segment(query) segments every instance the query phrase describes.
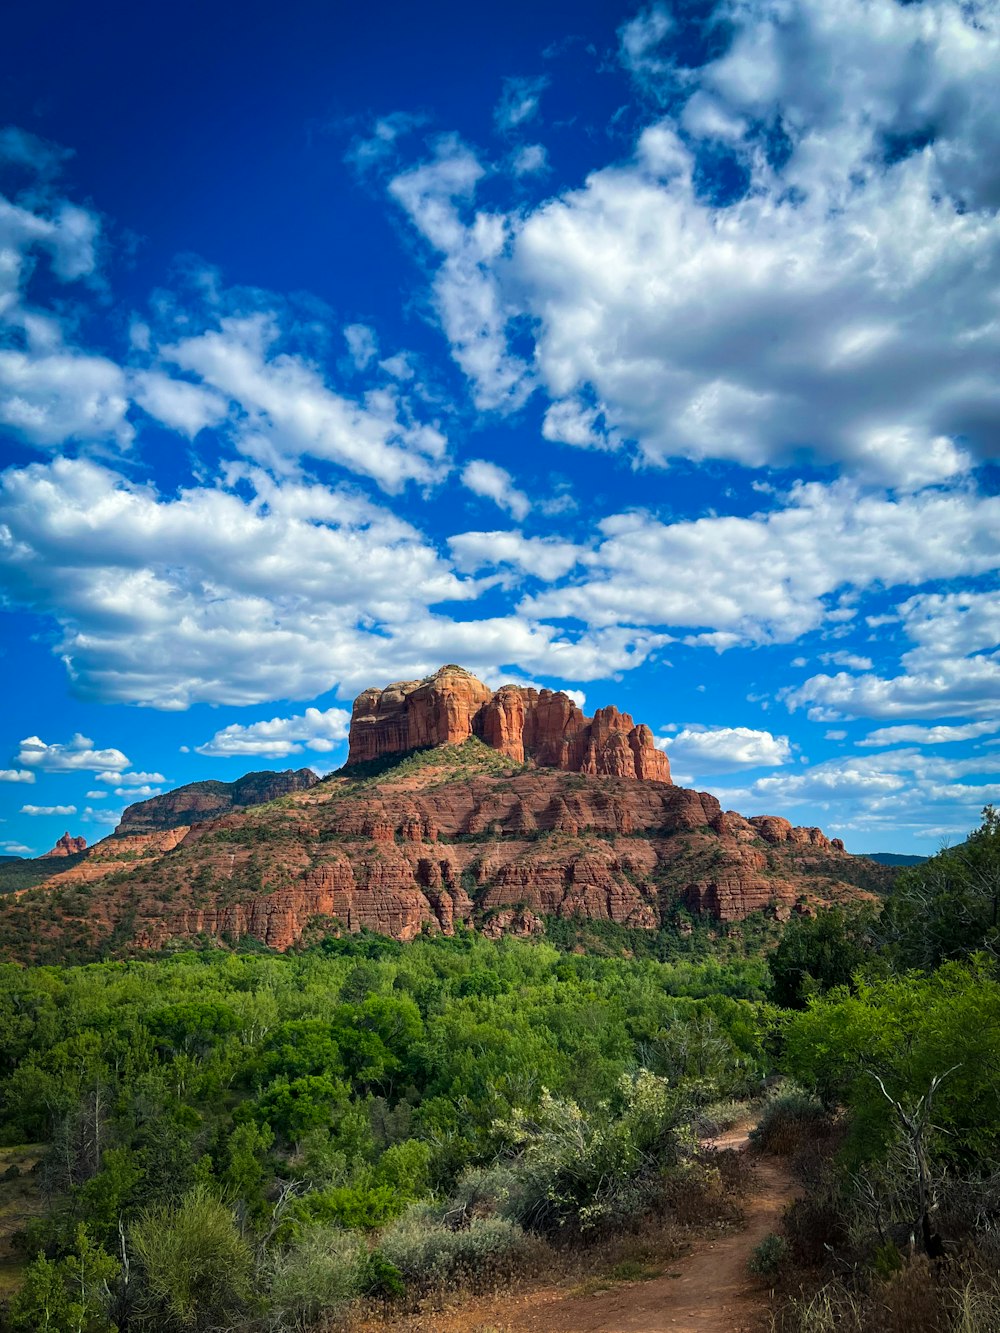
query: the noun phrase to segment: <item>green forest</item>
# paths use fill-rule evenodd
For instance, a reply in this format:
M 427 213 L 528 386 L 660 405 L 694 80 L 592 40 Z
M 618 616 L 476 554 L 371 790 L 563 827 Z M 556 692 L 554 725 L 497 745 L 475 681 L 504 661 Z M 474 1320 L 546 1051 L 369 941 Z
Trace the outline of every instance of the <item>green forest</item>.
M 625 931 L 590 928 L 586 952 L 568 929 L 541 940 L 489 940 L 469 932 L 400 944 L 378 936 L 328 937 L 293 955 L 205 947 L 147 959 L 70 966 L 0 967 L 0 1215 L 5 1328 L 55 1333 L 143 1333 L 147 1330 L 318 1330 L 350 1325 L 353 1311 L 404 1308 L 435 1290 L 517 1280 L 518 1275 L 666 1216 L 693 1218 L 722 1205 L 722 1165 L 697 1147 L 706 1132 L 752 1113 L 759 1149 L 788 1154 L 804 1190 L 756 1262 L 774 1292 L 776 1327 L 787 1330 L 1000 1329 L 1000 976 L 1000 820 L 990 808 L 967 842 L 902 872 L 882 904 L 792 919 L 774 944 L 747 934 L 713 956 L 711 942 L 664 960 L 651 939 L 639 950 Z

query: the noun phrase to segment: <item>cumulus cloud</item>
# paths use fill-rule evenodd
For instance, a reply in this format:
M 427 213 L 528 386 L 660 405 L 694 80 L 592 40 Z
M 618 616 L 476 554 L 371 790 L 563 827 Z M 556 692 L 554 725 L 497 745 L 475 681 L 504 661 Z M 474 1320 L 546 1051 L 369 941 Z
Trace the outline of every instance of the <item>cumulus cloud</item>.
M 951 477 L 996 450 L 1000 429 L 1000 397 L 993 371 L 1000 348 L 1000 330 L 993 315 L 1000 290 L 1000 83 L 1000 20 L 994 6 L 946 0 L 911 6 L 890 1 L 757 0 L 727 12 L 729 46 L 701 68 L 680 70 L 665 49 L 674 21 L 662 6 L 648 9 L 621 29 L 622 60 L 647 90 L 662 91 L 673 112 L 641 130 L 632 159 L 592 171 L 581 186 L 529 209 L 500 214 L 473 210 L 473 194 L 484 170 L 469 150 L 453 141 L 439 160 L 398 176 L 390 188 L 443 259 L 433 284 L 441 324 L 481 406 L 516 407 L 537 383 L 547 394 L 546 437 L 588 447 L 634 444 L 643 460 L 724 458 L 753 467 L 794 464 L 804 455 L 892 486 L 917 486 Z M 705 153 L 728 153 L 729 190 L 717 199 L 706 185 Z M 532 329 L 533 364 L 511 352 L 507 331 Z
M 84 822 L 97 824 L 114 828 L 120 823 L 123 810 L 94 809 L 86 806 L 80 817 Z
M 328 461 L 375 480 L 383 489 L 396 493 L 408 480 L 431 485 L 447 472 L 445 438 L 434 423 L 418 420 L 411 403 L 391 383 L 373 387 L 359 402 L 334 390 L 314 363 L 281 348 L 282 329 L 276 313 L 255 309 L 249 313 L 222 317 L 215 328 L 159 346 L 159 356 L 165 364 L 197 377 L 214 401 L 223 400 L 234 407 L 230 429 L 233 441 L 242 454 L 283 472 L 303 456 Z
M 321 710 L 313 707 L 305 710 L 304 714 L 284 718 L 276 717 L 247 725 L 233 724 L 218 731 L 210 740 L 195 748 L 198 753 L 212 757 L 250 756 L 281 757 L 301 753 L 304 747 L 322 753 L 332 751 L 348 737 L 351 714 L 347 710 L 336 708 Z
M 126 768 L 129 763 L 128 758 L 119 750 L 113 748 L 96 750 L 92 740 L 78 733 L 66 744 L 47 744 L 36 735 L 21 740 L 16 762 L 29 768 L 47 772 L 72 772 L 89 771 L 98 772 L 115 767 Z
M 31 817 L 40 816 L 68 816 L 77 814 L 77 807 L 73 805 L 62 805 L 42 806 L 27 804 L 21 807 L 20 813 Z
M 913 647 L 901 655 L 901 674 L 894 676 L 827 674 L 815 675 L 798 687 L 782 692 L 790 709 L 811 706 L 812 711 L 881 719 L 900 717 L 995 717 L 1000 691 L 1000 599 L 996 593 L 963 592 L 959 593 L 921 593 L 899 605 L 898 616 Z
M 313 698 L 334 688 L 353 690 L 389 676 L 413 679 L 452 659 L 482 670 L 519 669 L 573 681 L 601 678 L 640 664 L 668 638 L 653 631 L 613 626 L 569 633 L 520 614 L 457 621 L 434 611 L 437 603 L 470 601 L 483 591 L 476 581 L 461 578 L 415 528 L 356 494 L 237 468 L 228 474 L 229 485 L 195 487 L 166 498 L 88 460 L 63 459 L 9 471 L 0 480 L 0 577 L 11 599 L 54 617 L 62 629 L 58 648 L 78 692 L 89 697 L 177 710 L 199 701 L 243 705 L 278 698 Z M 124 771 L 128 761 L 115 751 L 95 768 Z
M 119 797 L 125 797 L 132 801 L 146 799 L 161 794 L 161 788 L 145 784 L 134 787 L 119 787 L 114 790 L 114 794 Z
M 548 170 L 548 156 L 544 145 L 535 143 L 523 146 L 513 153 L 510 160 L 511 169 L 516 176 L 536 175 Z
M 833 653 L 825 653 L 820 655 L 820 660 L 826 664 L 837 665 L 850 670 L 859 671 L 871 670 L 873 664 L 870 658 L 846 651 L 841 650 Z
M 592 626 L 619 623 L 691 628 L 735 637 L 706 640 L 707 646 L 792 641 L 827 622 L 837 623 L 854 614 L 853 607 L 839 604 L 843 590 L 866 590 L 875 586 L 920 585 L 928 580 L 983 574 L 996 566 L 995 532 L 1000 528 L 1000 498 L 938 487 L 902 497 L 859 491 L 847 482 L 826 486 L 814 483 L 795 487 L 782 507 L 752 517 L 718 516 L 667 523 L 639 510 L 609 517 L 598 525 L 602 539 L 588 558 L 586 576 L 578 582 L 545 590 L 524 599 L 519 607 L 524 614 L 546 617 L 575 617 Z
M 828 813 L 823 822 L 827 832 L 855 835 L 936 836 L 944 829 L 958 835 L 977 825 L 982 805 L 998 800 L 1000 793 L 988 755 L 974 754 L 957 761 L 928 757 L 918 749 L 910 748 L 859 757 L 836 758 L 807 768 L 759 778 L 745 788 L 714 789 L 722 802 L 749 814 L 775 813 L 806 804 Z M 969 783 L 959 779 L 974 773 L 988 780 Z
M 12 155 L 39 174 L 30 206 L 0 197 L 0 290 L 0 424 L 29 443 L 46 449 L 69 442 L 106 442 L 125 449 L 135 434 L 127 419 L 128 397 L 125 374 L 116 363 L 72 346 L 59 316 L 36 305 L 29 290 L 39 260 L 46 261 L 48 271 L 59 285 L 90 278 L 96 267 L 96 250 L 100 229 L 97 217 L 57 196 L 46 179 L 59 151 L 20 131 L 6 131 L 4 157 Z
M 925 726 L 910 724 L 876 729 L 854 743 L 860 747 L 875 747 L 898 744 L 939 745 L 966 741 L 994 734 L 1000 730 L 1000 721 L 985 721 L 977 723 Z
M 531 507 L 530 501 L 525 493 L 517 489 L 509 472 L 497 465 L 486 460 L 476 459 L 466 465 L 461 475 L 462 484 L 476 495 L 489 499 L 520 521 L 526 517 Z
M 743 768 L 782 766 L 793 759 L 788 736 L 774 736 L 771 732 L 743 727 L 720 727 L 688 726 L 672 735 L 665 736 L 657 743 L 667 750 L 672 763 L 679 763 L 687 770 L 700 774 L 732 772 Z
M 220 424 L 225 419 L 228 404 L 224 398 L 203 386 L 169 376 L 161 371 L 146 370 L 134 372 L 130 384 L 133 399 L 152 417 L 174 430 L 192 439 L 203 429 Z
M 33 784 L 35 781 L 35 774 L 29 769 L 0 769 L 0 782 L 23 783 Z
M 98 774 L 97 780 L 111 786 L 134 787 L 140 787 L 151 784 L 163 784 L 166 780 L 165 776 L 157 772 L 133 772 L 107 771 Z M 99 797 L 107 793 L 98 793 Z M 87 795 L 92 796 L 92 792 Z
M 34 852 L 32 848 L 16 840 L 0 840 L 0 851 L 8 855 L 18 856 L 27 855 L 33 855 Z
M 526 537 L 519 532 L 503 531 L 486 531 L 457 534 L 447 540 L 458 570 L 474 572 L 489 568 L 508 567 L 521 573 L 536 577 L 546 582 L 552 582 L 565 576 L 579 563 L 590 557 L 586 548 L 551 537 Z
M 472 152 L 452 137 L 439 141 L 433 159 L 395 176 L 388 190 L 432 248 L 443 258 L 432 285 L 433 302 L 450 344 L 452 355 L 472 383 L 476 405 L 481 408 L 511 410 L 523 404 L 531 388 L 529 366 L 508 347 L 507 327 L 516 307 L 502 292 L 492 266 L 505 250 L 511 225 L 502 215 L 476 212 L 466 221 L 476 186 L 486 171 Z

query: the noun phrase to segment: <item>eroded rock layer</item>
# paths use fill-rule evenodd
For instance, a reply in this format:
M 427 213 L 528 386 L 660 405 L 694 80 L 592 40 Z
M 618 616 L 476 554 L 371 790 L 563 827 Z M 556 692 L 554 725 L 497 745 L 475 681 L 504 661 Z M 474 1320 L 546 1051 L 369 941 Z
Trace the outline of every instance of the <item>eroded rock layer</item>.
M 110 836 L 38 888 L 27 891 L 1 915 L 0 955 L 24 957 L 59 930 L 125 952 L 206 936 L 230 941 L 249 935 L 278 950 L 289 949 L 317 930 L 376 931 L 407 941 L 425 929 L 450 935 L 460 923 L 494 934 L 538 934 L 549 917 L 580 917 L 644 929 L 684 925 L 691 914 L 731 923 L 759 910 L 778 917 L 812 910 L 815 904 L 863 896 L 856 859 L 814 829 L 796 829 L 783 820 L 748 819 L 722 809 L 715 797 L 662 782 L 548 768 L 524 769 L 475 738 L 458 747 L 430 750 L 377 778 L 353 778 L 349 769 L 275 802 L 172 828 Z
M 348 766 L 422 748 L 460 744 L 475 736 L 519 765 L 527 762 L 568 772 L 661 782 L 671 781 L 667 756 L 655 747 L 652 731 L 611 706 L 599 709 L 593 718 L 586 717 L 578 705 L 566 693 L 507 685 L 494 692 L 462 667 L 447 665 L 422 681 L 397 683 L 364 691 L 355 701 L 352 714 Z

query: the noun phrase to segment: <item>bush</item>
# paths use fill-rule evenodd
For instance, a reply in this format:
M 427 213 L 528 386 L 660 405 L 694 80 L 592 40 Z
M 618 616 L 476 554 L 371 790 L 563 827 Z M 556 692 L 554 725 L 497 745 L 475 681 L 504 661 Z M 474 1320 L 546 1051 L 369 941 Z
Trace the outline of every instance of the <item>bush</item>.
M 806 1144 L 828 1117 L 821 1104 L 814 1098 L 797 1089 L 783 1092 L 765 1104 L 758 1123 L 750 1133 L 750 1141 L 758 1149 L 778 1155 L 791 1155 Z
M 473 1218 L 462 1229 L 453 1229 L 427 1205 L 414 1205 L 384 1232 L 380 1244 L 381 1253 L 410 1283 L 419 1288 L 454 1285 L 459 1282 L 482 1282 L 508 1275 L 526 1251 L 526 1238 L 520 1226 L 504 1217 Z
M 273 1312 L 288 1321 L 311 1323 L 323 1315 L 340 1314 L 348 1302 L 365 1290 L 368 1258 L 365 1246 L 359 1238 L 334 1227 L 316 1227 L 300 1236 L 275 1259 L 270 1284 L 270 1300 Z
M 771 1233 L 756 1246 L 749 1259 L 747 1266 L 750 1273 L 769 1282 L 774 1283 L 788 1263 L 789 1257 L 789 1248 L 786 1241 L 779 1235 Z
M 662 1172 L 679 1161 L 679 1127 L 687 1109 L 685 1097 L 663 1079 L 642 1068 L 635 1076 L 621 1076 L 616 1109 L 603 1106 L 586 1114 L 575 1102 L 559 1099 L 544 1091 L 536 1111 L 515 1110 L 510 1120 L 496 1126 L 518 1153 L 508 1164 L 513 1180 L 502 1210 L 533 1230 L 548 1231 L 573 1223 L 583 1231 L 600 1224 L 618 1224 L 645 1211 L 662 1180 Z
M 237 1229 L 233 1212 L 203 1186 L 197 1186 L 177 1206 L 167 1205 L 145 1211 L 131 1228 L 132 1247 L 142 1266 L 150 1304 L 154 1305 L 157 1329 L 195 1328 L 233 1321 L 250 1295 L 251 1250 Z

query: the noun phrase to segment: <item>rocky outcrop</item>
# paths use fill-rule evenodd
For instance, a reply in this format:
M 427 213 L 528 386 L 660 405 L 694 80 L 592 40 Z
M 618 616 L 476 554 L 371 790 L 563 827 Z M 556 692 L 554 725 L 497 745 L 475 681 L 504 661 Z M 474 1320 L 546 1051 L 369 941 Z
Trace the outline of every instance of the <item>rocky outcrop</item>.
M 63 858 L 79 854 L 87 849 L 87 841 L 83 836 L 72 837 L 67 830 L 57 841 L 53 848 L 39 859 L 52 858 Z
M 164 794 L 133 804 L 125 809 L 114 836 L 125 837 L 155 832 L 216 818 L 233 810 L 250 808 L 292 793 L 307 790 L 319 781 L 316 774 L 306 768 L 281 772 L 263 771 L 250 773 L 231 783 L 209 780 L 187 784 Z
M 566 693 L 507 685 L 494 692 L 464 669 L 449 664 L 421 682 L 397 682 L 384 688 L 365 690 L 354 703 L 350 733 L 348 766 L 419 748 L 459 744 L 475 736 L 519 765 L 527 763 L 574 773 L 668 783 L 671 775 L 666 755 L 655 746 L 651 730 L 609 705 L 589 719 Z
M 448 934 L 465 925 L 489 934 L 539 934 L 550 917 L 602 921 L 639 929 L 685 928 L 691 914 L 730 924 L 758 912 L 782 919 L 822 903 L 864 896 L 851 876 L 858 861 L 810 830 L 795 831 L 785 820 L 747 819 L 722 809 L 715 797 L 662 782 L 539 768 L 497 773 L 487 751 L 474 746 L 464 754 L 427 755 L 424 764 L 358 782 L 346 771 L 303 789 L 276 806 L 232 809 L 217 818 L 155 832 L 111 835 L 61 871 L 56 862 L 44 888 L 21 893 L 17 908 L 31 917 L 0 953 L 12 957 L 27 941 L 60 928 L 56 905 L 74 902 L 73 889 L 86 886 L 87 928 L 122 948 L 155 948 L 201 936 L 230 941 L 249 935 L 279 951 L 295 947 L 313 931 L 374 931 L 406 941 L 425 931 Z M 598 726 L 595 744 L 630 732 Z M 68 891 L 53 900 L 45 888 Z

